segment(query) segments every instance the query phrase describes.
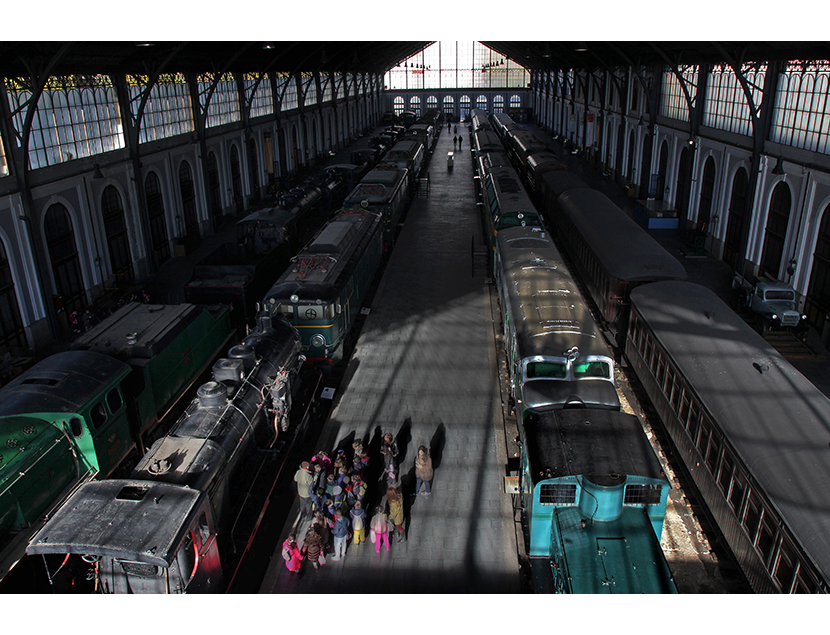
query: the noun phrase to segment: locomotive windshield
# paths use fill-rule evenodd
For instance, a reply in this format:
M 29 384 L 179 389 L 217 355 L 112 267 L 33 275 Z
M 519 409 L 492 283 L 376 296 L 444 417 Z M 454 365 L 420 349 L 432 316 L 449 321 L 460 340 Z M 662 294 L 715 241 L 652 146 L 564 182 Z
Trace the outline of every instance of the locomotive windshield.
M 794 302 L 795 300 L 794 291 L 788 290 L 767 290 L 765 296 L 766 300 L 771 301 L 769 300 L 785 301 Z
M 593 377 L 608 379 L 610 378 L 610 367 L 608 363 L 600 361 L 591 361 L 589 362 L 582 362 L 574 364 L 574 378 L 579 379 Z
M 565 379 L 567 376 L 567 364 L 560 362 L 536 361 L 527 363 L 526 374 L 528 379 Z

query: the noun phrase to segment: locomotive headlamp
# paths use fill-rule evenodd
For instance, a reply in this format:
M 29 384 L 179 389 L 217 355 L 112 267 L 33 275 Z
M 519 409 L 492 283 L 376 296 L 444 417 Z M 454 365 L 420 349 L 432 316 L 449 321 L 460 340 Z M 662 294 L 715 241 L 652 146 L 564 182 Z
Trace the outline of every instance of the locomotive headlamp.
M 299 302 L 299 296 L 295 294 L 292 294 L 289 299 L 291 303 L 295 304 Z
M 324 336 L 321 334 L 315 334 L 310 341 L 311 345 L 318 348 L 325 346 L 326 342 Z

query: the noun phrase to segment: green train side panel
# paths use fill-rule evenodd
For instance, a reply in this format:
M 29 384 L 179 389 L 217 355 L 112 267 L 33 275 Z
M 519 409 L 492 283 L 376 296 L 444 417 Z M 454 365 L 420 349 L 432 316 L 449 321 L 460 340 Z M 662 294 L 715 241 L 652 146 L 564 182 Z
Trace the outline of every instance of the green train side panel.
M 198 314 L 178 333 L 171 337 L 163 349 L 151 359 L 146 369 L 146 374 L 155 402 L 154 416 L 161 418 L 178 400 L 186 389 L 190 386 L 217 355 L 224 351 L 235 333 L 227 307 L 203 307 L 195 305 L 191 308 L 198 310 Z M 148 423 L 145 419 L 142 423 L 142 429 Z
M 79 475 L 87 472 L 89 468 L 76 458 L 72 445 L 66 435 L 49 421 L 40 417 L 5 417 L 0 422 L 0 455 L 2 459 L 0 470 L 0 530 L 3 534 L 20 531 L 32 524 L 49 506 L 56 495 L 77 481 Z
M 131 303 L 120 309 L 74 343 L 73 348 L 101 352 L 124 362 L 135 370 L 129 381 L 128 398 L 135 402 L 136 432 L 142 432 L 163 417 L 210 363 L 229 343 L 234 334 L 228 308 L 224 306 L 204 306 L 188 304 L 170 305 L 158 305 Z

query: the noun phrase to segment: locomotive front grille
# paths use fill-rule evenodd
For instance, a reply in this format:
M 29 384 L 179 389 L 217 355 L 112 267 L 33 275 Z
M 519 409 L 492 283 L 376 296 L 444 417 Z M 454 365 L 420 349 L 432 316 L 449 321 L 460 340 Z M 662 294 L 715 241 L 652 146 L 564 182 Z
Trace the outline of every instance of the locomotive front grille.
M 785 313 L 781 319 L 781 325 L 787 327 L 792 327 L 797 326 L 799 319 L 799 315 L 796 313 Z

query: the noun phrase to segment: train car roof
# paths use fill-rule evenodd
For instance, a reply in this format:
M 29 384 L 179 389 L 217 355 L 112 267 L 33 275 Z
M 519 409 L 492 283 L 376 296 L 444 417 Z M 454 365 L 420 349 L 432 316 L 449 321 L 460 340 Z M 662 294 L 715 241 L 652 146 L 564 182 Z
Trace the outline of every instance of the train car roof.
M 556 197 L 558 197 L 565 192 L 572 189 L 590 187 L 576 174 L 566 170 L 546 171 L 541 178 L 544 184 L 543 188 L 547 191 L 553 192 Z
M 283 207 L 272 207 L 259 210 L 248 215 L 236 223 L 237 226 L 253 223 L 264 222 L 280 227 L 283 227 L 292 221 L 295 217 L 294 212 L 288 210 Z M 333 168 L 339 166 L 330 166 Z
M 130 367 L 117 359 L 94 351 L 79 351 L 60 352 L 39 362 L 0 389 L 0 417 L 38 413 L 74 413 L 96 396 L 107 386 L 130 373 Z
M 175 551 L 188 527 L 186 521 L 198 507 L 201 493 L 197 490 L 161 482 L 149 482 L 131 479 L 119 479 L 89 482 L 82 486 L 54 515 L 27 547 L 27 554 L 64 554 L 69 553 L 120 558 L 168 568 L 175 557 Z
M 314 238 L 298 255 L 293 263 L 278 279 L 265 296 L 266 301 L 270 298 L 286 298 L 295 293 L 300 293 L 304 300 L 317 296 L 322 300 L 331 300 L 337 292 L 338 280 L 348 269 L 348 265 L 359 251 L 360 246 L 372 235 L 372 227 L 376 230 L 381 226 L 381 213 L 363 210 L 343 211 L 327 223 Z
M 677 259 L 670 254 L 639 225 L 602 193 L 589 188 L 568 190 L 559 197 L 559 204 L 582 236 L 605 270 L 614 278 L 625 281 L 645 281 L 687 278 L 685 269 Z
M 512 227 L 499 231 L 497 239 L 499 257 L 514 315 L 513 320 L 520 351 L 523 357 L 529 354 L 562 357 L 567 349 L 574 345 L 579 348 L 581 356 L 594 355 L 610 355 L 609 350 L 584 299 L 547 231 L 540 228 Z M 568 346 L 562 344 L 567 340 Z
M 127 363 L 131 359 L 151 359 L 165 349 L 167 345 L 187 328 L 204 311 L 220 311 L 224 309 L 191 304 L 164 305 L 156 304 L 143 304 L 134 302 L 126 305 L 108 317 L 90 331 L 76 339 L 71 348 L 78 350 L 92 350 L 117 357 Z M 135 344 L 128 343 L 127 334 L 136 334 Z
M 393 146 L 386 155 L 386 159 L 392 154 L 396 154 L 400 153 L 407 156 L 413 156 L 423 147 L 423 143 L 416 139 L 408 139 L 404 137 L 404 138 Z
M 533 152 L 528 155 L 527 160 L 528 166 L 532 169 L 547 165 L 557 165 L 562 167 L 562 171 L 565 171 L 565 166 L 561 159 L 556 155 L 548 150 L 544 150 L 537 152 Z
M 826 578 L 830 579 L 830 451 L 830 400 L 823 394 L 709 289 L 688 282 L 668 281 L 641 286 L 632 291 L 631 300 L 724 432 L 731 446 L 748 468 Z
M 633 415 L 613 410 L 579 409 L 566 409 L 546 412 L 536 415 L 529 421 L 525 421 L 525 448 L 530 464 L 530 470 L 535 481 L 566 476 L 588 476 L 613 478 L 626 475 L 667 480 L 660 463 L 637 417 Z

